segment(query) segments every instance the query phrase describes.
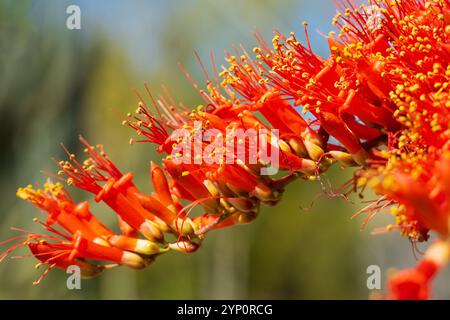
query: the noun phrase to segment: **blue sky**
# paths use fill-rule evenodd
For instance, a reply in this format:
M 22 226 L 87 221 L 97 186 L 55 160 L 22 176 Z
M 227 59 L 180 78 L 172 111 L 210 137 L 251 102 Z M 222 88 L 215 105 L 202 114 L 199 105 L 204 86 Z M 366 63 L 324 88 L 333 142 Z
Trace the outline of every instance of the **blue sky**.
M 177 30 L 181 36 L 185 34 L 193 35 L 205 41 L 197 41 L 191 50 L 198 50 L 201 56 L 207 56 L 211 48 L 219 59 L 223 56 L 223 51 L 241 43 L 250 48 L 255 44 L 252 33 L 258 29 L 269 39 L 274 28 L 286 33 L 292 31 L 301 36 L 303 28 L 301 22 L 305 20 L 309 22 L 311 41 L 319 53 L 326 54 L 325 40 L 315 30 L 319 30 L 325 33 L 332 29 L 330 21 L 335 12 L 333 0 L 263 1 L 262 2 L 276 3 L 275 9 L 269 11 L 254 5 L 249 7 L 249 2 L 240 0 L 153 0 L 149 1 L 139 0 L 128 1 L 112 0 L 75 0 L 69 1 L 33 0 L 30 12 L 37 27 L 44 26 L 56 31 L 61 27 L 61 32 L 78 32 L 83 37 L 89 37 L 98 33 L 105 34 L 117 44 L 125 49 L 136 68 L 151 71 L 161 58 L 160 41 L 169 23 L 185 20 L 182 30 Z M 82 18 L 82 31 L 65 31 L 66 7 L 71 4 L 76 4 L 81 8 Z M 261 2 L 253 1 L 256 5 Z

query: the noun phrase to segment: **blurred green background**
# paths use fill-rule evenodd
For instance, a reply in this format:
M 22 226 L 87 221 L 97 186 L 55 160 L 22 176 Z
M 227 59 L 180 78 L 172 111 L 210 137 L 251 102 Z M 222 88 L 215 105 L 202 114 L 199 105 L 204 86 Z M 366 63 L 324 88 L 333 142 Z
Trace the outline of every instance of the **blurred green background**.
M 80 132 L 92 143 L 103 143 L 108 153 L 123 171 L 132 170 L 138 176 L 137 185 L 149 191 L 148 162 L 159 158 L 152 145 L 138 144 L 131 146 L 127 142 L 134 133 L 121 125 L 117 112 L 133 111 L 138 103 L 133 90 L 142 91 L 145 80 L 155 94 L 161 91 L 161 84 L 165 84 L 177 100 L 193 107 L 202 101 L 176 64 L 181 63 L 200 83 L 203 79 L 193 52 L 195 48 L 206 63 L 211 48 L 219 65 L 223 59 L 225 50 L 241 44 L 250 49 L 256 44 L 251 33 L 258 30 L 270 41 L 273 29 L 301 34 L 303 20 L 309 21 L 312 42 L 317 52 L 326 55 L 325 41 L 316 31 L 329 32 L 329 22 L 335 11 L 332 0 L 307 1 L 303 0 L 219 0 L 87 1 L 34 1 L 0 0 L 0 142 L 1 146 L 0 173 L 0 240 L 15 235 L 10 226 L 38 230 L 31 221 L 36 211 L 29 205 L 15 198 L 16 187 L 46 180 L 40 170 L 55 172 L 50 157 L 63 158 L 59 144 L 63 142 L 72 150 L 79 150 L 77 136 Z M 263 298 L 268 299 L 367 299 L 370 292 L 366 286 L 366 268 L 373 264 L 381 266 L 383 283 L 389 266 L 404 267 L 414 262 L 411 245 L 394 233 L 380 236 L 370 236 L 370 229 L 386 224 L 386 218 L 379 217 L 361 232 L 360 227 L 363 218 L 350 220 L 351 215 L 362 207 L 337 198 L 319 197 L 309 210 L 305 210 L 321 192 L 320 183 L 299 181 L 289 188 L 282 203 L 274 208 L 263 208 L 260 217 L 252 224 L 209 234 L 201 250 L 192 255 L 171 253 L 162 257 L 151 267 L 141 272 L 120 268 L 106 272 L 100 277 L 82 282 L 82 289 L 70 291 L 66 287 L 66 273 L 55 269 L 37 288 L 31 284 L 42 272 L 34 269 L 35 259 L 6 260 L 0 264 L 0 299 L 48 299 L 169 299 Z M 81 9 L 81 30 L 67 30 L 66 25 L 66 7 L 76 3 Z M 352 172 L 334 168 L 328 175 L 336 187 L 351 178 Z M 102 205 L 93 205 L 93 209 L 104 221 L 115 222 L 113 214 Z M 449 296 L 447 286 L 439 286 L 436 296 Z M 87 196 L 73 190 L 77 199 Z

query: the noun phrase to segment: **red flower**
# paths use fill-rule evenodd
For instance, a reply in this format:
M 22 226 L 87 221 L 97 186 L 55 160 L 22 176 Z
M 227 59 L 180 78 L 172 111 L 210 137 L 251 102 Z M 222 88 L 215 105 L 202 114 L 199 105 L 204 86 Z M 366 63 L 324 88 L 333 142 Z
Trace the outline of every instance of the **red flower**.
M 422 300 L 429 299 L 430 295 L 430 282 L 443 267 L 447 264 L 450 257 L 450 250 L 449 243 L 444 241 L 435 241 L 428 249 L 423 260 L 414 268 L 400 271 L 391 276 L 389 280 L 389 292 L 388 299 L 401 300 Z
M 62 169 L 59 174 L 66 177 L 68 185 L 73 184 L 78 187 L 94 194 L 96 202 L 103 201 L 117 213 L 121 219 L 133 228 L 141 233 L 148 239 L 160 242 L 164 241 L 163 232 L 168 230 L 167 226 L 163 221 L 153 214 L 143 208 L 136 196 L 139 191 L 132 181 L 133 177 L 133 173 L 128 173 L 123 175 L 113 163 L 106 155 L 101 145 L 97 146 L 98 151 L 94 147 L 89 145 L 81 136 L 80 139 L 85 147 L 84 151 L 90 157 L 81 164 L 76 159 L 75 155 L 68 153 L 70 161 L 62 161 L 58 163 Z
M 42 222 L 35 218 L 44 228 L 52 234 L 49 235 L 20 230 L 28 234 L 21 237 L 15 237 L 4 243 L 22 238 L 26 239 L 14 245 L 0 256 L 1 260 L 19 246 L 26 245 L 35 257 L 41 260 L 42 264 L 48 265 L 48 269 L 43 275 L 47 274 L 50 269 L 57 267 L 65 269 L 71 264 L 80 266 L 83 275 L 94 275 L 103 270 L 106 266 L 90 263 L 85 260 L 94 260 L 126 265 L 133 268 L 144 268 L 145 260 L 137 254 L 112 247 L 108 241 L 114 234 L 102 224 L 90 213 L 88 204 L 84 202 L 76 205 L 61 185 L 47 182 L 44 190 L 35 190 L 30 185 L 17 191 L 18 196 L 36 206 L 46 214 L 46 221 Z M 40 282 L 41 278 L 36 283 Z
M 54 235 L 31 234 L 4 253 L 3 257 L 18 246 L 26 244 L 35 256 L 51 267 L 64 267 L 73 262 L 85 270 L 85 274 L 93 274 L 105 267 L 88 263 L 94 259 L 140 268 L 160 254 L 170 250 L 194 252 L 207 231 L 252 221 L 258 214 L 260 204 L 274 205 L 280 200 L 285 187 L 296 178 L 314 179 L 336 161 L 344 167 L 361 166 L 355 174 L 361 187 L 371 186 L 381 197 L 364 211 L 371 211 L 369 218 L 379 209 L 392 205 L 397 224 L 386 229 L 397 229 L 414 241 L 427 241 L 429 231 L 435 231 L 441 239 L 448 239 L 450 215 L 450 124 L 449 120 L 450 54 L 450 0 L 370 0 L 368 5 L 356 6 L 350 1 L 339 1 L 339 14 L 332 20 L 339 32 L 326 36 L 331 54 L 328 59 L 313 53 L 305 23 L 306 44 L 300 43 L 293 33 L 286 37 L 277 32 L 270 47 L 258 34 L 259 47 L 253 50 L 257 55 L 255 60 L 243 49 L 227 56 L 228 67 L 218 74 L 213 62 L 214 77 L 210 78 L 201 61 L 207 80 L 205 91 L 193 83 L 207 105 L 191 110 L 180 103 L 179 107 L 168 94 L 155 99 L 150 95 L 155 112 L 141 100 L 134 116 L 129 113 L 123 123 L 134 129 L 142 142 L 155 143 L 158 151 L 166 154 L 162 168 L 151 163 L 151 178 L 156 192 L 149 195 L 142 193 L 133 182 L 133 172 L 123 174 L 105 154 L 101 146 L 93 147 L 81 137 L 88 159 L 81 164 L 69 151 L 69 161 L 58 162 L 66 182 L 94 194 L 96 202 L 103 201 L 118 214 L 122 235 L 115 235 L 92 215 L 86 202 L 76 205 L 59 185 L 48 185 L 46 191 L 36 191 L 29 187 L 19 190 L 18 195 L 47 212 L 47 220 L 41 224 Z M 448 242 L 441 240 L 431 246 L 424 259 L 416 268 L 400 272 L 391 278 L 389 299 L 423 299 L 429 297 L 429 282 L 447 262 L 449 254 Z M 262 173 L 271 165 L 272 156 L 276 156 L 276 168 L 282 170 L 281 179 Z M 254 140 L 247 136 L 238 138 L 236 132 L 266 132 Z M 198 204 L 206 213 L 194 217 L 189 214 Z M 177 235 L 178 242 L 166 243 L 165 234 Z M 140 232 L 147 240 L 138 238 Z M 233 141 L 231 148 L 225 143 Z M 296 108 L 302 105 L 301 114 Z

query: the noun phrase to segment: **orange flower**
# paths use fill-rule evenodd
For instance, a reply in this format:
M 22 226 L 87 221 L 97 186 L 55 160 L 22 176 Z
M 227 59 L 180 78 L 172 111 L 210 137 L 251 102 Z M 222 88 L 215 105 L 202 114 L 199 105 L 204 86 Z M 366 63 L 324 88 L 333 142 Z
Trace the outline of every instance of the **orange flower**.
M 65 267 L 72 262 L 78 264 L 88 276 L 107 267 L 92 264 L 87 260 L 100 260 L 141 268 L 160 254 L 170 250 L 195 252 L 207 231 L 249 222 L 258 216 L 260 204 L 274 205 L 280 200 L 286 185 L 300 177 L 311 181 L 338 161 L 342 167 L 360 166 L 355 175 L 359 186 L 373 188 L 381 197 L 364 211 L 371 211 L 369 218 L 379 209 L 392 205 L 397 225 L 385 229 L 397 229 L 414 241 L 427 241 L 429 231 L 436 232 L 441 240 L 432 245 L 418 267 L 398 273 L 391 278 L 389 299 L 421 299 L 429 297 L 429 282 L 449 259 L 450 183 L 450 99 L 450 0 L 369 0 L 368 5 L 355 6 L 351 0 L 338 2 L 339 12 L 333 20 L 339 31 L 326 36 L 330 52 L 330 58 L 321 57 L 313 52 L 305 22 L 306 44 L 300 43 L 292 32 L 288 38 L 276 32 L 270 47 L 258 34 L 255 60 L 243 49 L 235 55 L 227 53 L 228 67 L 218 74 L 212 60 L 214 77 L 210 77 L 200 60 L 206 79 L 205 90 L 193 83 L 205 102 L 192 111 L 182 104 L 178 106 L 167 92 L 156 100 L 150 95 L 155 112 L 141 99 L 135 114 L 128 114 L 123 123 L 134 129 L 142 142 L 155 143 L 159 152 L 166 154 L 162 168 L 152 162 L 150 170 L 155 193 L 143 194 L 133 183 L 133 172 L 123 174 L 105 154 L 101 146 L 93 147 L 81 137 L 88 159 L 81 164 L 69 151 L 69 161 L 59 161 L 60 173 L 67 182 L 94 194 L 96 202 L 103 201 L 118 214 L 122 235 L 115 235 L 92 215 L 86 202 L 76 205 L 59 185 L 48 184 L 43 192 L 29 188 L 19 189 L 18 195 L 47 212 L 46 222 L 40 223 L 54 235 L 30 234 L 2 254 L 1 259 L 18 246 L 27 245 L 35 256 L 50 267 Z M 264 173 L 271 163 L 269 153 L 277 159 L 276 168 L 283 171 L 279 179 Z M 237 132 L 263 133 L 256 141 L 248 137 L 236 137 Z M 191 218 L 191 208 L 201 205 L 205 213 Z M 176 243 L 166 243 L 165 233 L 178 236 Z M 232 141 L 231 149 L 223 143 Z M 146 239 L 137 238 L 140 232 Z
M 65 176 L 68 184 L 73 184 L 78 187 L 94 194 L 96 202 L 103 201 L 117 213 L 121 219 L 133 228 L 141 233 L 150 240 L 160 242 L 164 241 L 163 231 L 169 230 L 167 225 L 160 219 L 152 213 L 144 209 L 136 197 L 136 193 L 140 193 L 132 181 L 133 177 L 133 173 L 128 173 L 123 175 L 113 163 L 106 155 L 101 145 L 97 146 L 98 152 L 94 147 L 89 145 L 81 136 L 80 139 L 85 147 L 84 151 L 90 157 L 81 164 L 76 159 L 75 155 L 68 153 L 70 161 L 62 161 L 58 163 L 61 168 L 59 175 Z
M 430 298 L 430 282 L 443 267 L 448 263 L 450 256 L 450 250 L 449 243 L 444 241 L 435 241 L 428 249 L 423 260 L 414 268 L 400 271 L 393 274 L 389 280 L 389 294 L 386 299 L 399 300 L 425 300 Z
M 83 236 L 91 241 L 97 241 L 114 234 L 93 216 L 89 209 L 89 205 L 86 201 L 76 205 L 62 185 L 58 183 L 54 184 L 49 180 L 44 186 L 44 190 L 34 190 L 30 185 L 24 188 L 19 188 L 17 192 L 18 197 L 31 203 L 46 212 L 46 225 L 50 226 L 54 224 L 58 224 L 68 232 L 73 234 L 80 231 Z
M 19 188 L 17 195 L 21 198 L 28 201 L 46 213 L 46 222 L 42 222 L 37 219 L 34 219 L 53 235 L 39 234 L 23 230 L 27 235 L 12 238 L 2 244 L 23 238 L 26 239 L 14 245 L 0 256 L 1 260 L 18 247 L 24 245 L 28 246 L 33 255 L 44 264 L 49 266 L 43 277 L 49 270 L 55 267 L 66 268 L 71 264 L 80 266 L 83 275 L 94 275 L 103 270 L 105 266 L 90 263 L 85 259 L 109 262 L 124 265 L 134 268 L 144 268 L 145 260 L 137 254 L 119 249 L 110 245 L 108 240 L 114 233 L 107 228 L 90 213 L 88 204 L 84 202 L 76 205 L 60 184 L 54 184 L 49 181 L 45 185 L 45 189 L 34 190 L 31 186 Z M 40 282 L 41 278 L 36 283 Z
M 448 183 L 449 147 L 450 129 L 448 120 L 450 103 L 448 93 L 450 78 L 449 54 L 447 47 L 450 42 L 450 31 L 447 25 L 450 21 L 450 3 L 446 1 L 427 1 L 403 1 L 391 4 L 386 2 L 374 7 L 384 17 L 378 27 L 370 34 L 363 35 L 353 27 L 345 32 L 347 42 L 356 41 L 369 41 L 368 36 L 376 40 L 371 47 L 384 48 L 380 53 L 369 56 L 371 68 L 365 66 L 363 70 L 370 73 L 369 79 L 386 79 L 375 83 L 369 82 L 370 87 L 377 87 L 375 91 L 386 96 L 384 100 L 394 107 L 393 117 L 402 125 L 399 131 L 389 129 L 387 149 L 378 152 L 379 157 L 373 162 L 369 162 L 371 168 L 361 171 L 360 184 L 364 185 L 368 182 L 376 192 L 400 206 L 393 210 L 399 227 L 389 226 L 388 229 L 400 229 L 406 235 L 415 240 L 426 240 L 428 228 L 444 237 L 448 235 L 449 202 Z M 361 21 L 362 17 L 352 17 L 355 21 Z

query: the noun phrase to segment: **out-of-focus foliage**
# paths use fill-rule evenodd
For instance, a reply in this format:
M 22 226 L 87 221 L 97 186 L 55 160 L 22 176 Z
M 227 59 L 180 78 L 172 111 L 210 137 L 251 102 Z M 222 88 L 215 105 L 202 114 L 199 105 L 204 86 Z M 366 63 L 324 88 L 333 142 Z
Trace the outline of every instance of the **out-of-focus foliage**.
M 201 56 L 208 60 L 208 48 L 212 48 L 220 65 L 224 49 L 242 43 L 250 50 L 254 44 L 250 34 L 257 28 L 267 35 L 272 26 L 288 33 L 293 25 L 298 32 L 301 20 L 320 18 L 306 16 L 295 18 L 303 5 L 303 14 L 320 5 L 304 1 L 206 1 L 171 1 L 129 2 L 129 8 L 140 8 L 130 14 L 123 10 L 123 20 L 103 17 L 109 12 L 122 12 L 124 2 L 112 1 L 79 2 L 88 27 L 78 31 L 68 31 L 64 26 L 65 2 L 41 1 L 0 1 L 0 142 L 2 153 L 0 160 L 0 240 L 13 236 L 10 226 L 37 229 L 30 219 L 39 212 L 14 197 L 16 187 L 47 179 L 39 170 L 56 171 L 50 160 L 51 156 L 63 157 L 58 145 L 61 141 L 73 150 L 78 150 L 77 136 L 80 132 L 93 143 L 103 143 L 106 150 L 122 169 L 134 171 L 143 190 L 149 190 L 148 168 L 150 160 L 160 159 L 151 146 L 140 144 L 128 146 L 130 131 L 120 125 L 121 115 L 136 108 L 137 99 L 133 90 L 143 93 L 144 80 L 157 93 L 164 82 L 176 98 L 193 107 L 202 102 L 178 67 L 179 61 L 201 82 L 201 73 L 193 54 L 193 49 L 199 49 Z M 282 203 L 274 208 L 263 208 L 260 217 L 250 225 L 211 233 L 204 243 L 203 248 L 193 255 L 167 254 L 144 272 L 121 268 L 105 272 L 101 277 L 82 282 L 82 290 L 67 291 L 65 272 L 55 270 L 36 288 L 31 283 L 42 271 L 33 269 L 34 259 L 6 261 L 0 264 L 0 298 L 160 298 L 364 298 L 368 296 L 365 271 L 368 264 L 384 264 L 369 245 L 375 242 L 367 232 L 359 233 L 359 221 L 350 221 L 350 216 L 359 208 L 342 199 L 318 198 L 309 210 L 304 210 L 321 191 L 320 183 L 299 181 L 288 189 Z M 112 214 L 103 206 L 93 204 L 93 210 L 109 223 L 114 223 Z M 334 169 L 329 176 L 336 186 L 352 177 Z M 144 32 L 129 26 L 157 24 L 157 30 L 150 28 Z M 124 34 L 139 39 L 131 47 Z M 145 19 L 153 10 L 157 12 L 158 20 Z M 53 16 L 46 11 L 63 15 L 49 22 Z M 87 195 L 75 191 L 76 199 Z M 141 59 L 148 54 L 151 64 Z M 323 0 L 329 7 L 332 1 Z M 110 22 L 111 30 L 105 28 Z

